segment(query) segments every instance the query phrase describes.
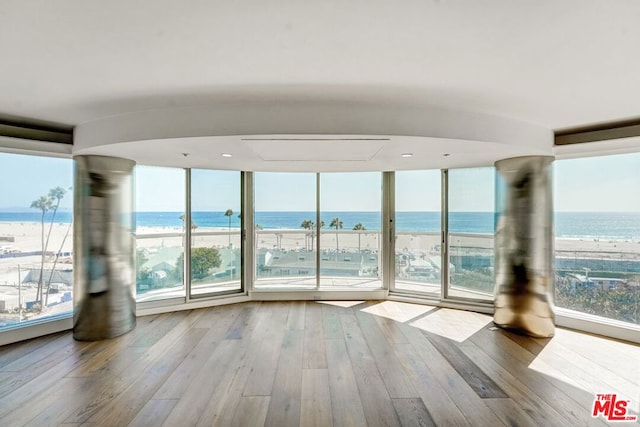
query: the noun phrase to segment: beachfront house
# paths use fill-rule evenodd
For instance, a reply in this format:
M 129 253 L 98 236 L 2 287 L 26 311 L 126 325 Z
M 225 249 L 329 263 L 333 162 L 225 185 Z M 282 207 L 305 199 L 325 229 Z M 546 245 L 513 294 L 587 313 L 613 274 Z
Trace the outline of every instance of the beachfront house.
M 354 252 L 346 252 L 324 251 L 321 256 L 320 270 L 322 275 L 340 277 L 377 277 L 378 271 L 378 255 L 370 251 Z M 289 251 L 265 250 L 261 252 L 265 263 L 259 265 L 261 275 L 277 277 L 286 276 L 316 276 L 316 265 L 314 253 L 303 251 Z

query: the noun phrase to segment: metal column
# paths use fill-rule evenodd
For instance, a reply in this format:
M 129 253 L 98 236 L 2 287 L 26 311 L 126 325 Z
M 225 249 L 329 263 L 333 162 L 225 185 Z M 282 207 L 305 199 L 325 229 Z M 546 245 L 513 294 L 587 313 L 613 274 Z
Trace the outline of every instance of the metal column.
M 132 173 L 135 162 L 119 158 L 89 155 L 75 157 L 74 248 L 74 320 L 73 337 L 78 340 L 100 340 L 124 334 L 135 327 L 135 280 L 133 222 L 133 186 Z
M 551 156 L 526 156 L 501 160 L 495 163 L 500 176 L 497 176 L 496 211 L 499 215 L 496 231 L 495 246 L 496 292 L 494 322 L 499 326 L 537 337 L 549 337 L 554 335 L 554 317 L 550 294 L 554 279 L 552 257 L 553 250 L 551 180 L 550 166 L 553 160 Z

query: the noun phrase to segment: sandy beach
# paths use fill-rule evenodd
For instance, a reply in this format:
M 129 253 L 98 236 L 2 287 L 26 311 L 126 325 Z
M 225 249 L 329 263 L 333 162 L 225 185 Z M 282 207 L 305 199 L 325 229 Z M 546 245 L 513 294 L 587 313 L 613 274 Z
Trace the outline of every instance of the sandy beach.
M 555 242 L 555 250 L 562 252 L 580 252 L 591 253 L 593 257 L 609 257 L 614 254 L 619 258 L 621 253 L 627 258 L 635 259 L 640 253 L 640 241 L 615 241 L 591 239 L 566 239 L 558 238 Z M 15 251 L 17 255 L 30 252 L 40 252 L 42 248 L 40 223 L 30 222 L 0 222 L 0 246 L 6 251 Z M 364 231 L 340 230 L 338 234 L 332 229 L 322 229 L 320 242 L 323 249 L 357 250 L 359 249 L 380 250 L 380 237 L 377 231 Z M 276 248 L 294 250 L 315 247 L 316 238 L 311 239 L 309 231 L 301 229 L 269 229 L 257 231 L 255 247 L 267 249 Z M 139 227 L 136 233 L 138 246 L 167 245 L 182 245 L 181 227 Z M 408 232 L 398 232 L 396 238 L 396 251 L 438 251 L 440 242 L 440 233 Z M 231 240 L 227 228 L 197 228 L 192 235 L 194 244 L 198 246 L 207 245 L 219 247 L 227 247 L 230 241 L 236 248 L 239 244 L 239 230 L 231 227 Z M 58 252 L 69 253 L 73 252 L 73 232 L 69 224 L 53 223 L 47 251 L 53 253 Z M 488 250 L 493 249 L 493 239 L 488 236 L 461 233 L 449 235 L 450 246 L 466 250 L 477 248 Z M 6 266 L 19 264 L 27 268 L 40 265 L 40 255 L 18 256 L 0 259 L 0 284 L 7 280 L 1 276 Z M 45 240 L 49 230 L 49 225 L 45 223 Z M 49 256 L 46 261 L 53 261 L 53 257 Z
M 0 223 L 0 246 L 4 252 L 13 252 L 12 256 L 0 258 L 0 286 L 17 284 L 18 267 L 26 273 L 29 269 L 40 268 L 42 245 L 41 223 L 6 223 Z M 59 252 L 72 254 L 73 246 L 73 231 L 68 224 L 54 223 L 51 230 L 47 252 L 54 253 Z M 65 264 L 70 266 L 71 257 L 61 257 L 57 260 L 59 265 Z M 54 256 L 47 256 L 45 260 L 45 268 L 53 266 Z M 49 230 L 49 225 L 45 223 L 45 240 Z M 33 252 L 39 252 L 35 255 L 23 256 Z
M 39 254 L 24 256 L 27 252 L 41 252 L 41 224 L 33 222 L 1 222 L 0 227 L 0 246 L 3 252 L 15 252 L 11 255 L 0 258 L 0 301 L 4 301 L 5 310 L 17 305 L 17 284 L 32 269 L 40 269 L 41 258 Z M 558 256 L 573 256 L 618 259 L 640 259 L 640 241 L 612 241 L 604 240 L 556 239 L 555 248 Z M 321 246 L 325 251 L 347 251 L 368 250 L 374 252 L 380 250 L 380 237 L 377 232 L 365 231 L 340 230 L 339 234 L 330 229 L 322 229 Z M 258 230 L 255 241 L 257 249 L 275 249 L 304 251 L 316 245 L 316 237 L 312 239 L 308 230 L 293 229 L 289 230 Z M 395 251 L 429 255 L 438 255 L 440 248 L 440 233 L 398 232 Z M 182 229 L 178 227 L 140 227 L 137 231 L 137 247 L 182 246 Z M 231 229 L 232 235 L 229 239 L 228 229 L 198 228 L 193 233 L 193 246 L 240 247 L 240 234 L 238 229 Z M 489 253 L 493 248 L 493 238 L 469 234 L 454 234 L 450 236 L 451 251 Z M 73 249 L 73 232 L 69 224 L 53 223 L 47 251 L 53 253 L 58 252 L 71 253 Z M 55 268 L 72 269 L 72 257 L 60 257 Z M 45 269 L 52 267 L 55 257 L 51 255 L 45 258 Z M 26 299 L 36 291 L 27 289 Z M 45 224 L 45 239 L 49 231 L 49 224 Z

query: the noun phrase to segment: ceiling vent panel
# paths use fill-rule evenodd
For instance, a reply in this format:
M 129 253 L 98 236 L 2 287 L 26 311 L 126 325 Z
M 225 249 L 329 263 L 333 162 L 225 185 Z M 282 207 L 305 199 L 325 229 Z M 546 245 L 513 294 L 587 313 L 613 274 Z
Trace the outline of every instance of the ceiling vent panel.
M 369 161 L 389 142 L 390 138 L 353 138 L 312 137 L 308 138 L 242 138 L 242 142 L 259 157 L 265 161 L 311 161 L 315 162 L 352 161 Z

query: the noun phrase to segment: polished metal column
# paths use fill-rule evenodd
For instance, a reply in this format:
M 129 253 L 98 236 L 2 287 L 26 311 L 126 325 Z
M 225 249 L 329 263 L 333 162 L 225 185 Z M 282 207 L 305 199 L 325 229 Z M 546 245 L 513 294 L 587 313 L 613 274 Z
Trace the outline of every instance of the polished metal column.
M 74 227 L 74 338 L 78 340 L 98 340 L 122 335 L 135 327 L 135 284 L 133 222 L 133 187 L 132 173 L 135 162 L 125 159 L 101 156 L 75 156 Z
M 494 322 L 499 326 L 537 337 L 552 337 L 555 329 L 554 315 L 549 292 L 554 281 L 553 264 L 553 255 L 552 208 L 550 168 L 553 158 L 549 156 L 526 156 L 497 161 L 495 165 L 499 173 L 496 189 L 496 210 L 499 214 L 496 230 L 495 249 L 496 290 Z

